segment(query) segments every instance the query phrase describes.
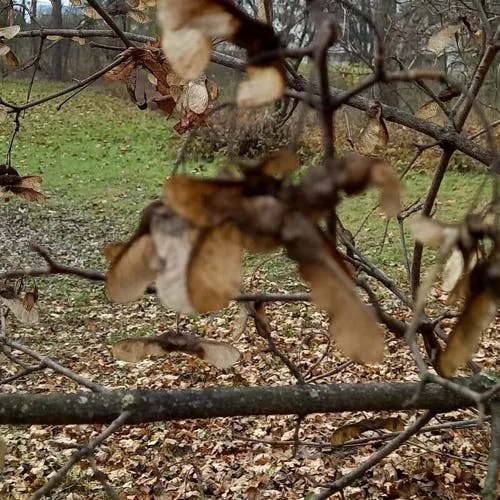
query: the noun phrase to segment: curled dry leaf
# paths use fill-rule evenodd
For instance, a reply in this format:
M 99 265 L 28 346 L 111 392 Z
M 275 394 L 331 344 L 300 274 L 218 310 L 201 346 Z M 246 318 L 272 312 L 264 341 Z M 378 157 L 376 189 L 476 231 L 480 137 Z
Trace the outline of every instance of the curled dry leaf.
M 0 303 L 3 303 L 13 314 L 20 322 L 27 324 L 34 324 L 39 322 L 39 317 L 37 304 L 38 296 L 36 289 L 32 292 L 25 292 L 23 295 L 17 294 L 12 288 L 8 287 L 0 289 Z
M 243 190 L 242 182 L 235 180 L 205 180 L 184 176 L 176 176 L 166 180 L 164 186 L 164 197 L 167 204 L 179 215 L 199 227 L 213 226 L 221 221 L 221 213 L 230 208 L 240 204 Z
M 194 355 L 219 368 L 228 368 L 236 363 L 240 357 L 240 352 L 232 346 L 226 343 L 211 340 L 207 340 L 197 336 L 177 333 L 173 332 L 169 332 L 162 335 L 153 337 L 127 339 L 115 343 L 112 348 L 113 354 L 116 359 L 129 362 L 138 362 L 149 356 L 154 357 L 163 357 L 172 352 L 183 352 L 192 355 Z
M 477 251 L 467 251 L 465 257 L 463 250 L 456 248 L 452 252 L 445 265 L 443 270 L 442 287 L 445 292 L 449 294 L 447 304 L 454 304 L 459 300 L 466 297 L 469 289 L 470 282 L 469 278 L 471 272 L 478 262 Z
M 113 301 L 121 303 L 136 300 L 144 294 L 147 288 L 154 280 L 156 276 L 156 271 L 150 267 L 155 255 L 155 250 L 152 237 L 148 233 L 134 238 L 125 247 L 115 258 L 106 276 L 106 289 L 108 297 Z
M 1 42 L 6 39 L 11 39 L 15 37 L 20 31 L 20 26 L 18 25 L 11 25 L 13 26 L 9 26 L 1 28 L 0 29 L 0 42 Z
M 330 251 L 320 232 L 309 220 L 297 213 L 289 216 L 285 222 L 282 234 L 289 256 L 298 263 L 300 274 L 310 284 L 312 297 L 315 303 L 326 311 L 331 318 L 330 331 L 342 352 L 355 361 L 363 363 L 378 363 L 382 360 L 384 351 L 384 334 L 373 313 L 358 297 L 353 281 L 345 269 L 344 263 L 338 262 L 335 256 L 339 255 L 337 251 Z
M 299 162 L 296 154 L 293 150 L 287 149 L 281 149 L 273 154 L 262 163 L 262 172 L 266 175 L 277 177 L 281 177 L 294 172 L 299 169 Z
M 174 214 L 166 217 L 156 217 L 152 225 L 152 233 L 157 251 L 157 262 L 155 266 L 157 270 L 156 286 L 158 298 L 164 305 L 182 313 L 190 313 L 195 312 L 188 293 L 188 265 L 194 242 L 199 234 L 199 230 L 192 227 L 187 221 Z
M 477 352 L 482 332 L 487 329 L 490 324 L 494 319 L 496 315 L 498 304 L 498 299 L 489 291 L 485 291 L 476 295 L 471 295 L 467 300 L 464 309 L 450 335 L 445 350 L 438 355 L 437 364 L 437 369 L 440 374 L 445 377 L 452 377 L 456 374 L 457 370 L 471 360 L 474 354 Z
M 139 226 L 131 238 L 127 243 L 108 245 L 104 251 L 105 255 L 111 260 L 111 265 L 106 275 L 106 289 L 109 299 L 116 302 L 126 302 L 135 300 L 141 297 L 147 288 L 154 280 L 156 276 L 156 270 L 154 266 L 157 256 L 155 247 L 151 233 L 151 221 L 155 212 L 165 210 L 160 201 L 149 204 L 142 212 Z
M 353 155 L 344 159 L 342 167 L 343 173 L 338 185 L 349 195 L 353 195 L 362 192 L 370 186 L 378 187 L 381 192 L 381 207 L 384 213 L 389 217 L 394 217 L 401 211 L 401 182 L 396 171 L 382 160 Z
M 15 53 L 11 50 L 9 50 L 5 55 L 7 65 L 15 67 L 19 66 L 19 61 Z
M 384 120 L 382 117 L 382 106 L 380 102 L 376 101 L 370 107 L 367 112 L 368 120 L 366 127 L 362 130 L 357 142 L 357 149 L 360 154 L 367 155 L 372 154 L 377 147 L 385 147 L 389 140 L 388 130 Z
M 441 246 L 450 241 L 457 241 L 459 236 L 459 227 L 455 225 L 451 225 L 443 224 L 426 216 L 418 215 L 410 221 L 410 228 L 416 240 L 424 244 L 431 246 Z
M 4 165 L 0 165 L 0 196 L 4 195 L 9 192 L 30 201 L 41 203 L 45 202 L 46 198 L 44 194 L 40 192 L 40 186 L 43 179 L 39 176 L 20 176 L 17 170 L 10 166 Z
M 189 297 L 194 309 L 199 312 L 206 312 L 218 310 L 226 307 L 233 298 L 240 293 L 242 280 L 242 244 L 239 230 L 229 222 L 202 232 L 194 245 L 191 255 L 188 268 L 188 287 Z
M 453 23 L 445 26 L 430 36 L 427 44 L 427 48 L 438 56 L 444 53 L 446 49 L 452 47 L 456 46 L 456 38 L 459 32 L 461 27 L 461 23 Z
M 189 80 L 195 79 L 202 74 L 209 62 L 214 38 L 225 39 L 246 50 L 251 61 L 247 71 L 247 79 L 241 84 L 237 94 L 237 101 L 240 106 L 254 107 L 268 103 L 282 96 L 285 88 L 285 74 L 283 60 L 277 53 L 280 46 L 279 39 L 271 27 L 250 17 L 228 0 L 185 0 L 181 2 L 174 0 L 162 0 L 159 5 L 158 15 L 162 31 L 162 47 L 175 72 Z M 270 54 L 274 51 L 275 55 L 258 60 L 261 55 L 266 53 Z
M 387 418 L 381 418 L 365 419 L 353 424 L 350 424 L 337 428 L 332 435 L 330 439 L 332 445 L 336 446 L 340 446 L 349 441 L 358 437 L 365 432 L 374 430 L 385 429 L 394 432 L 398 432 L 404 430 L 404 423 L 402 419 L 398 417 L 391 417 Z
M 249 66 L 247 69 L 247 78 L 239 85 L 236 98 L 237 106 L 245 108 L 249 108 L 258 107 L 274 101 L 282 97 L 286 86 L 282 68 L 279 66 L 270 66 L 266 67 L 256 66 Z
M 159 22 L 163 30 L 162 39 L 163 49 L 175 72 L 189 80 L 197 78 L 204 71 L 210 60 L 211 51 L 213 38 L 223 38 L 228 39 L 234 35 L 240 24 L 231 12 L 226 9 L 225 3 L 213 0 L 185 0 L 181 2 L 174 0 L 163 0 L 159 2 L 158 9 Z

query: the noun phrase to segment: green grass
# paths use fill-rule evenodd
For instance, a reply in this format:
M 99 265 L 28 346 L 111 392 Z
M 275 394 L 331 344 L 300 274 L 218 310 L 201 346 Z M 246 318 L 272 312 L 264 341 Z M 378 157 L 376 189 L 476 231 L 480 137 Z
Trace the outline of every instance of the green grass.
M 58 203 L 101 208 L 103 203 L 125 209 L 137 209 L 147 200 L 159 195 L 164 178 L 171 172 L 178 150 L 184 139 L 173 130 L 173 122 L 152 111 L 140 111 L 129 101 L 98 90 L 87 90 L 72 99 L 57 112 L 56 106 L 64 97 L 27 111 L 15 144 L 12 157 L 13 166 L 23 174 L 39 174 L 43 176 L 43 189 L 50 198 L 49 204 Z M 19 103 L 24 102 L 27 88 L 25 82 L 2 82 L 0 90 L 2 96 L 9 101 Z M 35 82 L 32 99 L 47 95 L 61 88 L 61 86 L 42 82 Z M 0 155 L 4 155 L 13 125 L 11 120 L 0 125 Z M 199 162 L 188 162 L 187 169 L 199 171 L 210 167 Z
M 173 122 L 152 111 L 140 111 L 128 101 L 99 89 L 84 91 L 57 111 L 56 106 L 63 98 L 29 110 L 23 120 L 12 155 L 13 165 L 23 174 L 41 174 L 44 180 L 43 190 L 49 197 L 49 202 L 38 210 L 52 210 L 61 207 L 78 210 L 91 218 L 97 214 L 100 220 L 118 221 L 128 229 L 135 224 L 136 218 L 131 216 L 139 211 L 148 201 L 160 194 L 163 181 L 171 171 L 178 152 L 184 140 L 173 131 Z M 357 240 L 358 247 L 396 279 L 405 277 L 402 257 L 402 250 L 397 221 L 388 222 L 376 211 L 361 228 Z M 481 171 L 469 173 L 450 171 L 445 178 L 439 197 L 437 218 L 448 221 L 459 219 L 473 206 L 484 204 L 492 194 L 488 182 L 478 198 L 478 192 L 486 177 Z M 341 215 L 345 225 L 355 234 L 367 215 L 377 204 L 378 194 L 373 190 L 361 196 L 345 200 L 341 206 Z M 405 205 L 424 196 L 431 182 L 432 170 L 412 170 L 405 179 Z M 4 99 L 19 103 L 25 101 L 26 83 L 9 81 L 1 83 L 0 93 Z M 291 268 L 282 257 L 263 266 L 275 280 L 282 280 L 289 276 Z M 188 157 L 188 162 L 183 167 L 184 171 L 201 174 L 214 173 L 219 162 L 198 161 Z M 13 124 L 11 120 L 0 124 L 0 159 L 5 153 Z M 52 93 L 62 86 L 41 82 L 35 82 L 32 99 Z M 266 258 L 258 256 L 250 262 L 257 263 Z M 406 232 L 407 240 L 411 243 L 410 235 Z

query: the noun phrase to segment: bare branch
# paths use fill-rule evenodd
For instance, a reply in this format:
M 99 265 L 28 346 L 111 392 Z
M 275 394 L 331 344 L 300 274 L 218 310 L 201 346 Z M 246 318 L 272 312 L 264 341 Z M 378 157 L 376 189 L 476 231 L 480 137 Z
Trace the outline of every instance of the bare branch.
M 365 472 L 377 464 L 400 446 L 426 425 L 435 415 L 432 411 L 427 411 L 410 426 L 405 431 L 401 433 L 394 439 L 381 448 L 368 459 L 359 466 L 330 485 L 324 490 L 314 497 L 314 500 L 322 500 L 330 497 L 333 493 L 341 490 L 363 476 Z
M 46 367 L 47 367 L 73 380 L 79 384 L 90 389 L 91 390 L 98 393 L 104 394 L 110 391 L 104 387 L 81 376 L 73 372 L 67 368 L 54 361 L 50 358 L 42 355 L 22 344 L 16 341 L 3 337 L 5 338 L 0 338 L 0 342 L 12 348 L 20 351 L 37 360 Z
M 72 467 L 82 459 L 91 454 L 95 449 L 98 446 L 126 423 L 131 414 L 131 411 L 124 411 L 102 432 L 97 437 L 90 441 L 87 445 L 80 448 L 74 453 L 66 464 L 42 487 L 35 492 L 30 498 L 30 500 L 38 500 L 44 497 L 60 484 Z

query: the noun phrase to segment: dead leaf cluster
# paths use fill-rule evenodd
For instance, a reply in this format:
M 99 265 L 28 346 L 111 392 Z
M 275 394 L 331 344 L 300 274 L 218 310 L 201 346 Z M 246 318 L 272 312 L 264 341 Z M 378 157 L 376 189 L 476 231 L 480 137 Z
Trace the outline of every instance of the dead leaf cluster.
M 175 176 L 165 181 L 163 201 L 154 202 L 145 209 L 136 232 L 126 243 L 113 244 L 104 250 L 111 263 L 106 282 L 108 296 L 117 303 L 138 299 L 154 281 L 159 300 L 172 309 L 184 313 L 217 311 L 225 307 L 239 294 L 242 287 L 242 251 L 257 253 L 268 252 L 283 247 L 290 258 L 298 264 L 300 274 L 310 286 L 314 301 L 331 316 L 331 333 L 342 350 L 355 361 L 374 364 L 382 359 L 384 348 L 383 332 L 371 310 L 359 299 L 350 267 L 318 223 L 341 198 L 342 193 L 349 196 L 360 193 L 370 186 L 378 187 L 382 194 L 382 209 L 390 216 L 397 215 L 400 205 L 400 188 L 398 176 L 389 166 L 379 160 L 356 156 L 337 160 L 336 168 L 330 172 L 321 167 L 310 171 L 298 184 L 290 182 L 289 175 L 299 167 L 295 154 L 288 150 L 281 150 L 261 162 L 239 164 L 240 176 L 204 180 L 186 176 Z M 351 329 L 352 317 L 356 317 L 360 328 Z
M 436 361 L 436 368 L 440 374 L 446 377 L 453 377 L 458 369 L 470 361 L 479 348 L 481 336 L 495 318 L 500 301 L 499 277 L 500 273 L 500 254 L 495 227 L 479 215 L 470 214 L 462 224 L 444 224 L 423 216 L 419 217 L 412 221 L 412 229 L 416 239 L 424 244 L 440 247 L 446 260 L 443 275 L 443 289 L 449 292 L 448 302 L 453 304 L 462 299 L 464 303 L 462 311 L 450 334 L 446 347 L 439 355 Z M 488 252 L 484 242 L 488 239 L 492 240 L 492 247 Z

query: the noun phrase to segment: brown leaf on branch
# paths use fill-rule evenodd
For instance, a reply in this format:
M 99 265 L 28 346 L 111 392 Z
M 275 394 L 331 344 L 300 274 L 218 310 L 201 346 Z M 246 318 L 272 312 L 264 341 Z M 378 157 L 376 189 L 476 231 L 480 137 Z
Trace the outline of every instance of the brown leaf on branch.
M 439 356 L 437 362 L 437 368 L 439 373 L 445 377 L 453 377 L 456 373 L 458 369 L 472 359 L 473 355 L 478 351 L 481 335 L 495 318 L 498 305 L 497 300 L 491 293 L 486 291 L 467 299 L 464 309 L 450 335 L 445 349 Z
M 40 186 L 43 179 L 39 176 L 20 176 L 17 170 L 10 166 L 5 165 L 0 165 L 0 196 L 4 195 L 9 192 L 30 201 L 41 203 L 45 202 L 46 198 L 44 194 L 40 192 Z
M 442 246 L 445 242 L 450 240 L 457 241 L 459 236 L 459 225 L 443 224 L 429 217 L 418 215 L 411 220 L 410 227 L 416 240 L 426 245 L 433 246 Z
M 0 288 L 0 303 L 4 304 L 13 314 L 16 318 L 23 323 L 30 324 L 34 324 L 39 322 L 39 317 L 37 304 L 38 300 L 38 292 L 36 287 L 34 291 L 29 291 L 22 293 L 16 293 L 13 288 L 4 286 Z
M 156 252 L 153 239 L 151 235 L 151 221 L 155 212 L 162 209 L 162 202 L 154 202 L 143 210 L 139 226 L 129 241 L 124 244 L 113 244 L 106 247 L 104 253 L 111 261 L 111 265 L 106 276 L 106 290 L 109 298 L 116 302 L 126 302 L 135 300 L 141 297 L 149 285 L 155 280 L 156 270 L 153 264 L 156 258 Z
M 215 311 L 226 307 L 232 299 L 240 293 L 242 284 L 242 245 L 240 231 L 229 222 L 202 232 L 198 238 L 192 250 L 188 266 L 188 281 L 187 285 L 190 301 L 196 311 L 201 312 Z
M 201 75 L 209 63 L 213 38 L 223 38 L 246 50 L 251 63 L 247 69 L 247 78 L 240 86 L 237 93 L 237 101 L 240 106 L 251 107 L 263 105 L 281 97 L 285 89 L 285 73 L 283 60 L 277 53 L 280 47 L 279 39 L 271 27 L 250 17 L 228 0 L 186 0 L 181 3 L 175 0 L 162 0 L 159 5 L 159 20 L 162 27 L 162 47 L 175 72 L 189 80 L 195 79 Z M 266 52 L 270 55 L 265 57 Z
M 368 121 L 363 131 L 362 130 L 357 142 L 357 149 L 360 154 L 365 155 L 371 155 L 377 147 L 386 147 L 389 140 L 389 136 L 386 124 L 382 116 L 382 107 L 380 102 L 375 101 L 367 111 Z
M 438 56 L 444 53 L 446 49 L 452 47 L 456 46 L 456 39 L 461 27 L 461 23 L 452 23 L 445 26 L 434 33 L 430 37 L 427 44 L 427 48 Z
M 199 227 L 213 226 L 221 221 L 221 212 L 229 207 L 240 204 L 243 191 L 243 185 L 241 181 L 235 180 L 206 180 L 185 176 L 176 176 L 166 180 L 164 186 L 164 197 L 168 205 L 179 215 Z
M 349 441 L 357 438 L 365 432 L 374 430 L 385 429 L 394 432 L 402 431 L 404 429 L 405 425 L 402 419 L 398 417 L 390 417 L 386 418 L 381 418 L 365 419 L 353 424 L 350 424 L 337 428 L 332 435 L 330 439 L 331 444 L 335 446 L 340 446 Z
M 152 234 L 157 254 L 156 262 L 154 266 L 157 272 L 156 284 L 158 297 L 161 303 L 174 310 L 183 313 L 191 313 L 195 312 L 188 290 L 188 266 L 192 250 L 200 231 L 184 219 L 173 213 L 160 214 L 154 218 L 151 227 Z
M 6 40 L 14 38 L 19 32 L 20 30 L 20 26 L 18 25 L 11 25 L 13 26 L 9 26 L 1 28 L 0 29 L 0 42 L 4 42 Z
M 374 158 L 368 158 L 354 155 L 343 160 L 343 170 L 339 182 L 339 186 L 349 196 L 357 194 L 372 186 L 380 189 L 381 195 L 381 207 L 384 213 L 389 217 L 394 217 L 401 211 L 401 193 L 402 189 L 399 177 L 395 170 L 382 160 Z
M 208 340 L 197 336 L 172 332 L 168 332 L 158 336 L 141 338 L 133 338 L 120 341 L 114 344 L 112 348 L 113 355 L 117 359 L 129 362 L 138 362 L 148 357 L 164 357 L 173 352 L 182 352 L 199 357 L 201 359 L 221 369 L 228 368 L 236 363 L 240 357 L 240 352 L 235 348 L 229 344 L 212 340 Z
M 15 53 L 14 53 L 11 48 L 5 55 L 7 65 L 14 67 L 18 67 L 19 65 L 19 61 Z
M 283 239 L 289 256 L 298 263 L 300 274 L 310 284 L 312 297 L 315 303 L 326 311 L 331 318 L 330 333 L 343 353 L 355 361 L 363 363 L 378 363 L 382 360 L 384 351 L 384 334 L 373 313 L 359 298 L 352 280 L 345 268 L 345 264 L 338 260 L 340 256 L 337 251 L 333 252 L 329 249 L 318 228 L 305 218 L 298 214 L 288 216 L 283 229 Z
M 108 297 L 113 301 L 119 303 L 132 301 L 139 298 L 143 295 L 147 288 L 154 280 L 156 276 L 155 270 L 151 268 L 151 261 L 154 259 L 155 253 L 152 237 L 148 234 L 144 234 L 135 238 L 127 244 L 125 249 L 120 252 L 113 262 L 106 276 L 106 288 Z

